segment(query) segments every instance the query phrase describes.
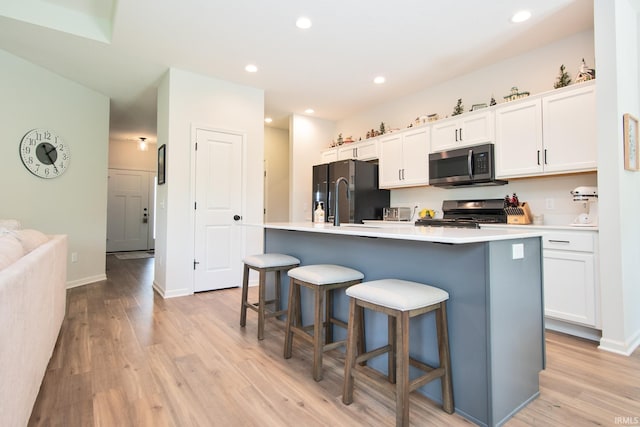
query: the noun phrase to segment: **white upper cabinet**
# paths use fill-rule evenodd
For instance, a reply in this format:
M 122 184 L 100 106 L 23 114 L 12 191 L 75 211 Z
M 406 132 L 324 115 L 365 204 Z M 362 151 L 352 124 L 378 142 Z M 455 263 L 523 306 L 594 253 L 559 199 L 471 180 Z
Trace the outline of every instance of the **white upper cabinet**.
M 501 178 L 519 177 L 595 170 L 597 166 L 596 120 L 595 87 L 594 83 L 585 83 L 575 87 L 569 87 L 553 92 L 513 102 L 495 109 L 496 177 Z
M 401 173 L 403 165 L 402 137 L 401 133 L 394 133 L 390 135 L 381 138 L 380 145 L 379 174 L 379 187 L 382 188 L 401 186 Z
M 328 163 L 339 160 L 338 159 L 338 149 L 336 148 L 332 148 L 322 151 L 321 154 L 320 159 L 320 164 Z
M 379 176 L 379 188 L 394 188 L 415 186 L 428 184 L 429 128 L 412 129 L 391 134 L 380 139 Z
M 343 144 L 342 146 L 338 147 L 338 155 L 337 153 L 338 160 L 354 159 L 366 161 L 367 160 L 378 159 L 378 149 L 379 141 L 377 137 L 376 139 L 369 139 L 364 141 L 360 141 L 356 143 Z
M 581 87 L 573 90 L 542 97 L 543 138 L 545 149 L 545 159 L 544 166 L 545 172 L 589 171 L 597 168 L 596 108 L 595 85 L 591 84 L 586 87 Z
M 513 101 L 513 104 L 498 108 L 495 112 L 496 125 L 495 132 L 496 178 L 512 177 L 537 174 L 543 172 L 543 165 L 541 156 L 543 155 L 542 130 L 542 112 L 540 99 L 522 101 Z
M 493 111 L 485 111 L 483 112 L 471 112 L 450 118 L 437 121 L 433 124 L 431 132 L 431 152 L 436 152 L 466 146 L 493 142 L 494 138 L 494 118 Z

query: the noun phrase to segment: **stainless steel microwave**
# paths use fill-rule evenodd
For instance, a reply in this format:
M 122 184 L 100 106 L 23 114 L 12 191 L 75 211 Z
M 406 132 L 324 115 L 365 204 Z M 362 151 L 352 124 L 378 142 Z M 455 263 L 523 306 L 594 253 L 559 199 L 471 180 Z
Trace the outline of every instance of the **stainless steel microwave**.
M 477 185 L 502 185 L 508 182 L 495 179 L 495 169 L 494 148 L 493 144 L 478 145 L 460 148 L 429 154 L 429 185 L 444 187 L 455 187 Z

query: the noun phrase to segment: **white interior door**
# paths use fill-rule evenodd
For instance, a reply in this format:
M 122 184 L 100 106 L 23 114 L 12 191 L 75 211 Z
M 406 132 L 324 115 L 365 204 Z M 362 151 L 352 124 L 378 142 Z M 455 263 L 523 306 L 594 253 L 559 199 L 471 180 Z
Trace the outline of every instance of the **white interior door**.
M 145 250 L 149 249 L 149 173 L 145 171 L 140 171 L 109 169 L 107 219 L 107 252 Z
M 198 129 L 196 133 L 197 148 L 196 153 L 196 174 L 195 238 L 195 279 L 194 292 L 226 288 L 240 286 L 242 278 L 242 256 L 241 231 L 239 225 L 242 213 L 242 157 L 244 138 L 239 134 Z

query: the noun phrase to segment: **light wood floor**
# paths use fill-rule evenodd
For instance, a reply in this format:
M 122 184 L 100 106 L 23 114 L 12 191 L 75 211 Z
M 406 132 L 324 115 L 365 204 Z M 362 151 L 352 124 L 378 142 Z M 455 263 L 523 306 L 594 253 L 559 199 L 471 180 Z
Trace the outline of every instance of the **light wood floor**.
M 30 426 L 358 426 L 393 426 L 395 421 L 393 401 L 357 383 L 353 404 L 347 407 L 341 403 L 343 359 L 337 350 L 325 359 L 324 381 L 317 383 L 310 377 L 310 345 L 296 340 L 292 359 L 283 359 L 283 326 L 278 322 L 268 321 L 263 342 L 256 341 L 256 314 L 249 312 L 246 329 L 239 328 L 240 290 L 236 288 L 164 300 L 152 291 L 153 259 L 121 260 L 107 255 L 107 281 L 68 290 L 68 313 L 31 417 Z M 541 373 L 541 396 L 508 421 L 507 426 L 602 426 L 626 425 L 640 414 L 640 351 L 625 357 L 599 351 L 594 343 L 554 333 L 547 333 L 547 369 Z M 472 424 L 457 415 L 448 415 L 422 395 L 412 393 L 410 421 L 415 426 L 455 426 Z M 615 417 L 631 417 L 626 423 Z

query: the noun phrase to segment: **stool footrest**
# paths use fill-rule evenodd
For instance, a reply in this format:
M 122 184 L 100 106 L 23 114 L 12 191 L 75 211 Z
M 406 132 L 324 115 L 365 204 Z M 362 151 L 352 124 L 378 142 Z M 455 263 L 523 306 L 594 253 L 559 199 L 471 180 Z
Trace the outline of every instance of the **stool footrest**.
M 268 318 L 275 317 L 287 314 L 288 311 L 285 309 L 286 310 L 273 311 L 269 311 L 265 313 L 265 318 Z
M 354 363 L 360 364 L 369 360 L 375 357 L 382 355 L 391 351 L 391 345 L 386 345 L 367 352 L 360 355 L 356 357 L 356 362 Z
M 356 365 L 352 369 L 351 373 L 354 379 L 366 384 L 370 387 L 375 388 L 376 390 L 381 392 L 386 396 L 395 400 L 396 385 L 389 382 L 387 377 L 378 371 L 367 366 L 360 366 Z
M 314 340 L 313 335 L 309 334 L 308 331 L 313 330 L 313 325 L 309 325 L 304 327 L 291 326 L 291 331 L 295 333 L 296 335 L 313 344 Z M 339 341 L 335 341 L 331 343 L 325 344 L 323 346 L 323 351 L 327 351 L 346 345 L 346 340 L 341 340 Z
M 291 332 L 302 338 L 306 341 L 312 343 L 313 343 L 313 335 L 309 334 L 308 332 L 309 330 L 313 330 L 313 325 L 309 325 L 312 327 L 306 326 L 308 327 L 303 327 L 291 326 L 290 328 Z
M 287 313 L 287 309 L 283 310 L 274 311 L 270 309 L 265 308 L 265 317 L 270 317 L 282 315 Z M 254 311 L 257 312 L 259 311 L 259 304 L 258 302 L 254 303 L 249 303 L 249 302 L 245 304 L 245 307 Z M 273 304 L 277 301 L 273 300 L 270 300 L 272 301 L 267 301 L 266 300 L 265 305 L 269 304 Z
M 333 318 L 329 320 L 330 325 L 331 324 L 335 324 L 333 325 L 339 326 L 345 329 L 347 329 L 348 325 L 347 323 L 341 320 L 334 318 Z
M 415 379 L 410 382 L 409 391 L 413 391 L 422 386 L 438 378 L 443 377 L 445 372 L 444 368 L 433 368 L 430 372 Z
M 323 351 L 328 351 L 346 345 L 346 340 L 339 340 L 341 341 L 336 341 L 331 343 L 325 344 L 323 347 Z
M 259 302 L 255 302 L 251 303 L 252 302 L 247 302 L 246 305 L 248 308 L 252 308 L 252 307 L 256 308 L 259 306 Z M 274 304 L 277 302 L 274 298 L 273 300 L 266 300 L 265 302 L 265 306 L 267 305 Z

